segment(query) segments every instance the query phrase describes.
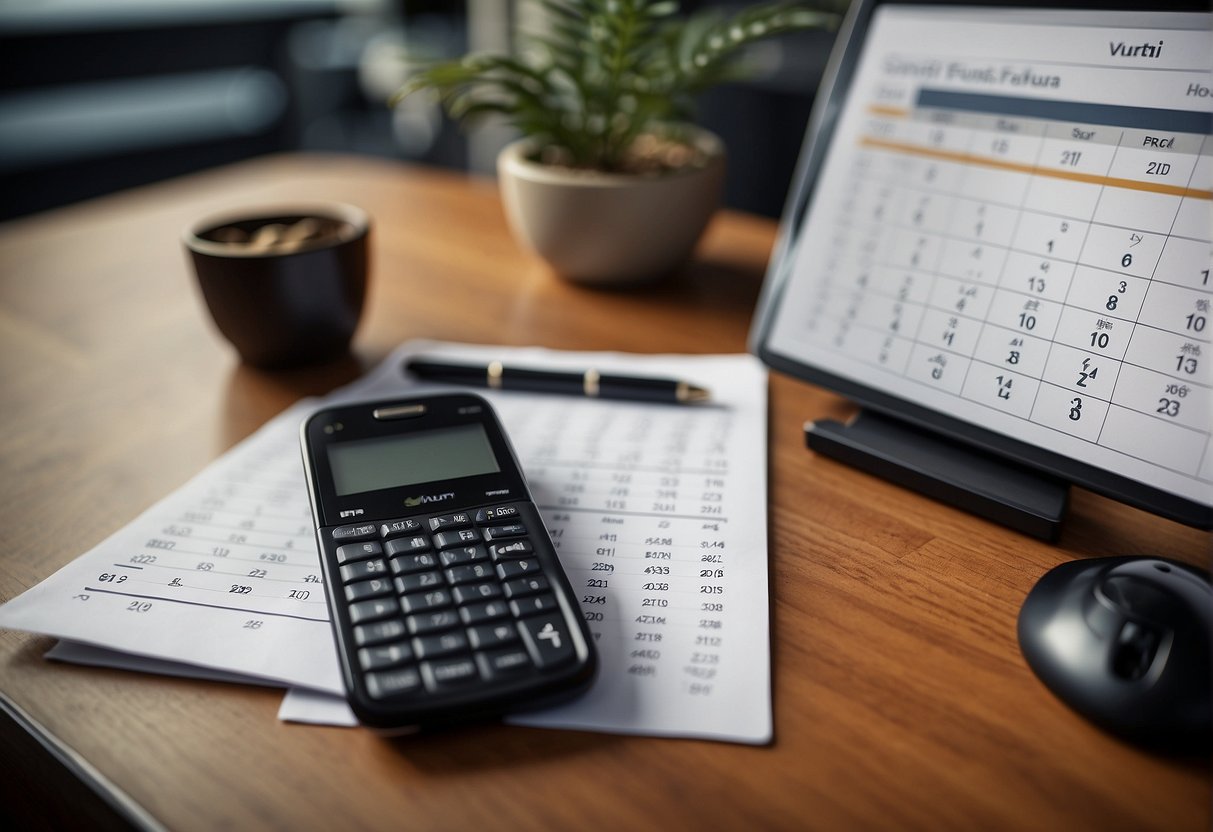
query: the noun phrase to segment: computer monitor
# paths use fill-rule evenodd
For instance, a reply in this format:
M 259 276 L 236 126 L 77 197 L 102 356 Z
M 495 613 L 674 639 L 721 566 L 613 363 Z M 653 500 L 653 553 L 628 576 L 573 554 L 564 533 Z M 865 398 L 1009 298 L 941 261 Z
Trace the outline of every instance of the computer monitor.
M 985 464 L 1019 466 L 1049 482 L 1072 483 L 1187 524 L 1213 529 L 1213 286 L 1209 280 L 1213 214 L 1213 16 L 1203 2 L 1066 2 L 907 2 L 856 0 L 843 23 L 810 123 L 751 335 L 752 349 L 771 367 L 838 391 L 893 425 L 903 449 L 931 441 Z M 899 466 L 895 453 L 852 448 L 841 455 L 880 471 Z M 990 468 L 951 490 L 976 490 L 1008 478 Z M 901 481 L 918 485 L 934 476 L 920 457 Z

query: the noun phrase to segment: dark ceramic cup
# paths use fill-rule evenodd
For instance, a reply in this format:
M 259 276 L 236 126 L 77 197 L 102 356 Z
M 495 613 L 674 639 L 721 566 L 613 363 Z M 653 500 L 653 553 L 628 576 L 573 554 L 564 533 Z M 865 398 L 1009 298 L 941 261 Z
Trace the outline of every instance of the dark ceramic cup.
M 217 327 L 248 364 L 265 369 L 282 368 L 327 360 L 346 353 L 362 312 L 367 286 L 369 218 L 362 210 L 349 205 L 331 204 L 242 212 L 203 220 L 186 231 L 184 241 L 192 258 L 200 289 Z

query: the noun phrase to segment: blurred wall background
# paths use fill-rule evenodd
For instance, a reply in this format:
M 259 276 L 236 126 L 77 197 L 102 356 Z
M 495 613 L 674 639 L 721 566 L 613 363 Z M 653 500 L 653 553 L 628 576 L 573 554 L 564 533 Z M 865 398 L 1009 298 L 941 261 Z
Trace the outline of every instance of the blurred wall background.
M 506 49 L 514 26 L 536 13 L 529 0 L 0 0 L 0 219 L 11 218 L 117 190 L 266 153 L 303 150 L 363 153 L 491 174 L 496 150 L 512 136 L 493 124 L 465 134 L 421 96 L 392 111 L 384 104 L 412 63 L 459 55 L 470 49 Z M 779 216 L 832 37 L 825 33 L 804 33 L 759 46 L 747 57 L 755 70 L 747 81 L 723 86 L 701 99 L 699 121 L 725 138 L 731 156 L 725 201 L 732 208 Z M 685 12 L 709 5 L 740 6 L 739 0 L 682 0 Z

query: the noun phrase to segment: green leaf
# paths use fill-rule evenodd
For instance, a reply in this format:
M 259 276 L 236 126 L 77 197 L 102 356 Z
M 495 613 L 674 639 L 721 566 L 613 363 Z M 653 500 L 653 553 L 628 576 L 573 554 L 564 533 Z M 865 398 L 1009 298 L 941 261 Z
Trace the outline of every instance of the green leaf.
M 538 0 L 548 19 L 545 31 L 518 39 L 526 50 L 519 55 L 471 54 L 460 60 L 431 64 L 409 78 L 390 102 L 421 91 L 433 92 L 453 118 L 467 123 L 497 113 L 537 142 L 559 146 L 575 164 L 613 169 L 625 158 L 630 145 L 642 133 L 667 131 L 670 124 L 691 119 L 694 95 L 714 84 L 736 76 L 742 69 L 738 59 L 748 44 L 788 32 L 835 26 L 846 0 L 818 0 L 814 2 L 769 2 L 747 7 L 729 17 L 711 8 L 685 19 L 676 17 L 678 5 L 674 0 Z

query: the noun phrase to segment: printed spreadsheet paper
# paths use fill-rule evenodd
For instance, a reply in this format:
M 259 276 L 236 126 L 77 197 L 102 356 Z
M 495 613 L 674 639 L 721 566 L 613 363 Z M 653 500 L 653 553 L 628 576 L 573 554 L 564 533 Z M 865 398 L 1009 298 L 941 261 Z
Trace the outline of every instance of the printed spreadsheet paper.
M 681 378 L 711 388 L 712 404 L 692 407 L 486 391 L 509 433 L 599 649 L 602 667 L 592 690 L 575 702 L 514 720 L 524 724 L 762 743 L 772 738 L 766 540 L 766 374 L 751 356 L 633 356 L 415 342 L 404 346 L 363 379 L 329 396 L 328 401 L 388 397 L 444 388 L 411 384 L 399 370 L 405 357 L 423 351 L 447 358 L 551 368 L 586 368 Z M 137 520 L 36 587 L 0 608 L 0 625 L 67 639 L 49 655 L 66 660 L 173 673 L 202 669 L 295 688 L 284 703 L 283 718 L 349 725 L 327 614 L 298 447 L 298 424 L 319 403 L 312 400 L 286 410 Z

